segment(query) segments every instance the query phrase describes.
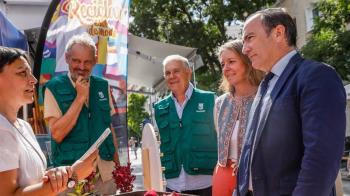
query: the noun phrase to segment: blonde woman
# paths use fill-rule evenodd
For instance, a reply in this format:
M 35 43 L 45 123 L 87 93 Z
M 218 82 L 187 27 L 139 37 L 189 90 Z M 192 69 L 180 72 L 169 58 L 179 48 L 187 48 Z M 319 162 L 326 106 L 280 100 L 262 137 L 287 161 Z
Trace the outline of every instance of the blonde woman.
M 244 136 L 246 129 L 246 125 L 250 108 L 258 88 L 260 82 L 264 75 L 264 73 L 253 69 L 249 60 L 248 57 L 242 54 L 243 43 L 239 40 L 234 41 L 229 41 L 220 47 L 218 53 L 219 60 L 222 67 L 222 81 L 220 88 L 226 93 L 216 99 L 214 114 L 214 121 L 218 138 L 218 162 L 213 175 L 213 196 L 231 196 L 236 187 L 236 182 L 237 168 Z

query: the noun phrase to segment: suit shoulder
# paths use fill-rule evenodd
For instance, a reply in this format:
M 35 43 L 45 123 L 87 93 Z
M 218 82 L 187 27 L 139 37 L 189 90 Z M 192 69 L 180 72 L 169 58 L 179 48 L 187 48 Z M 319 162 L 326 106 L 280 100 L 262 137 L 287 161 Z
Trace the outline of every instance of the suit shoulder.
M 326 71 L 335 72 L 335 70 L 331 65 L 321 62 L 320 62 L 313 60 L 308 59 L 304 59 L 304 60 L 301 67 L 302 68 L 301 71 L 304 71 L 302 72 L 309 70 L 309 71 L 322 70 Z
M 310 79 L 314 77 L 325 77 L 329 79 L 332 78 L 336 78 L 340 80 L 341 80 L 340 77 L 334 68 L 330 65 L 325 63 L 319 62 L 312 60 L 305 59 L 300 67 L 299 71 L 304 77 L 305 75 L 304 79 Z
M 302 64 L 300 69 L 299 70 L 299 77 L 302 85 L 307 86 L 310 88 L 312 86 L 322 86 L 322 90 L 326 92 L 332 92 L 331 89 L 340 89 L 342 92 L 344 89 L 343 84 L 341 78 L 333 67 L 327 64 L 311 60 L 305 60 Z

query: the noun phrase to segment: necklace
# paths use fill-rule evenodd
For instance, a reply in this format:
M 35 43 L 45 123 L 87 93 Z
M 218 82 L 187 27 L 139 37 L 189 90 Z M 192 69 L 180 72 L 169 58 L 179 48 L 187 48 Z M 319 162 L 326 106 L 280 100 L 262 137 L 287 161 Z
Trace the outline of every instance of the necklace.
M 39 157 L 42 162 L 43 166 L 46 167 L 46 163 L 43 158 L 39 152 L 34 146 L 24 135 L 21 130 L 20 130 L 13 124 L 9 121 L 8 121 L 12 126 L 13 127 L 14 127 L 16 131 L 17 129 L 17 131 L 24 139 L 34 150 Z M 18 120 L 16 120 L 17 123 L 21 128 L 22 126 Z

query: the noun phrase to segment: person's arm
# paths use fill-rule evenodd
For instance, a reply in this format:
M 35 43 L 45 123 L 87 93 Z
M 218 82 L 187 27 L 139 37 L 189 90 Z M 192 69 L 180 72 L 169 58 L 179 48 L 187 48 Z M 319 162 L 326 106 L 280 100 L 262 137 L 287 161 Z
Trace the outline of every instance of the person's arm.
M 328 196 L 333 186 L 339 170 L 341 158 L 343 153 L 345 134 L 345 117 L 346 95 L 341 81 L 332 68 L 322 66 L 305 73 L 300 84 L 300 95 L 299 106 L 301 122 L 302 136 L 304 146 L 304 150 L 301 164 L 301 168 L 293 195 L 305 196 L 309 195 Z
M 51 189 L 51 184 L 46 181 L 45 183 L 41 181 L 40 176 L 41 172 L 39 175 L 38 183 L 32 184 L 25 187 L 20 187 L 19 183 L 20 175 L 24 175 L 28 174 L 33 173 L 32 175 L 26 176 L 22 176 L 24 180 L 29 181 L 28 177 L 31 179 L 33 174 L 40 171 L 36 171 L 41 169 L 40 165 L 42 164 L 40 160 L 36 159 L 29 160 L 21 160 L 21 154 L 30 152 L 24 152 L 21 146 L 23 145 L 8 125 L 4 124 L 0 124 L 1 133 L 0 142 L 0 195 L 53 195 L 61 189 L 63 185 L 61 179 L 64 178 L 66 173 L 60 174 L 59 175 L 54 183 L 62 183 L 57 185 L 52 186 L 58 188 L 55 190 Z M 31 168 L 35 171 L 25 171 L 21 172 L 20 163 L 22 161 L 24 161 L 26 168 Z M 32 132 L 32 130 L 22 130 L 25 132 Z M 52 178 L 52 173 L 47 176 Z M 26 167 L 29 163 L 31 167 Z M 33 134 L 34 138 L 33 132 L 28 135 Z
M 78 179 L 79 180 L 83 180 L 90 175 L 95 168 L 95 164 L 99 151 L 97 150 L 94 152 L 87 158 L 83 161 L 79 160 L 76 161 L 70 168 L 71 173 L 75 173 Z
M 62 175 L 62 178 L 58 179 L 54 182 L 47 181 L 38 183 L 24 187 L 19 187 L 17 179 L 19 174 L 16 168 L 12 170 L 9 170 L 1 172 L 0 173 L 0 182 L 1 192 L 0 190 L 1 195 L 6 196 L 15 196 L 19 195 L 24 196 L 38 196 L 55 195 L 60 192 L 66 189 L 66 185 L 62 179 L 65 178 L 67 179 L 67 175 L 66 177 Z M 55 189 L 52 188 L 55 187 Z
M 51 170 L 46 171 L 45 176 L 43 176 L 43 181 L 35 184 L 24 187 L 19 187 L 17 179 L 19 174 L 17 169 L 8 170 L 6 171 L 0 172 L 0 192 L 2 196 L 45 196 L 56 195 L 63 191 L 67 188 L 68 177 L 71 177 L 74 172 L 78 178 L 78 180 L 82 180 L 89 176 L 94 169 L 94 162 L 96 159 L 99 151 L 96 151 L 83 161 L 79 160 L 74 163 L 71 167 L 65 166 L 49 169 Z
M 119 156 L 118 151 L 118 143 L 114 127 L 111 124 L 110 128 L 112 133 L 113 141 L 114 146 L 115 150 L 114 154 L 113 159 L 114 162 L 120 164 Z
M 52 135 L 52 138 L 58 143 L 62 142 L 64 138 L 68 135 L 76 123 L 82 108 L 89 95 L 89 83 L 80 76 L 79 76 L 75 84 L 76 86 L 77 95 L 72 104 L 66 113 L 60 117 L 54 117 L 52 116 L 47 118 Z

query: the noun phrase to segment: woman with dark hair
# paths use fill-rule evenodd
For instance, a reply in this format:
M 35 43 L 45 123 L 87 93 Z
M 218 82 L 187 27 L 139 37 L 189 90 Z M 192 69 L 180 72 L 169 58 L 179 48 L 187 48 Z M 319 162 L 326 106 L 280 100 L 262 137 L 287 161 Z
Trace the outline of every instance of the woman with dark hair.
M 243 55 L 242 52 L 243 43 L 239 40 L 231 41 L 224 44 L 219 48 L 218 55 L 220 63 L 222 66 L 222 82 L 219 88 L 226 93 L 216 99 L 214 111 L 214 121 L 218 138 L 218 162 L 213 175 L 213 196 L 231 196 L 236 187 L 236 182 L 237 168 L 244 136 L 245 134 L 249 111 L 260 82 L 264 75 L 265 74 L 252 68 L 250 61 L 247 56 Z
M 97 152 L 95 152 L 83 161 L 77 161 L 71 166 L 64 166 L 50 169 L 46 171 L 46 159 L 39 146 L 32 129 L 28 123 L 18 118 L 17 113 L 22 106 L 33 102 L 33 96 L 35 92 L 35 84 L 38 82 L 32 74 L 25 51 L 0 46 L 0 128 L 0 189 L 1 195 L 55 195 L 61 192 L 67 188 L 68 182 L 71 189 L 78 180 L 83 179 L 89 175 L 93 169 L 93 163 L 97 156 Z

